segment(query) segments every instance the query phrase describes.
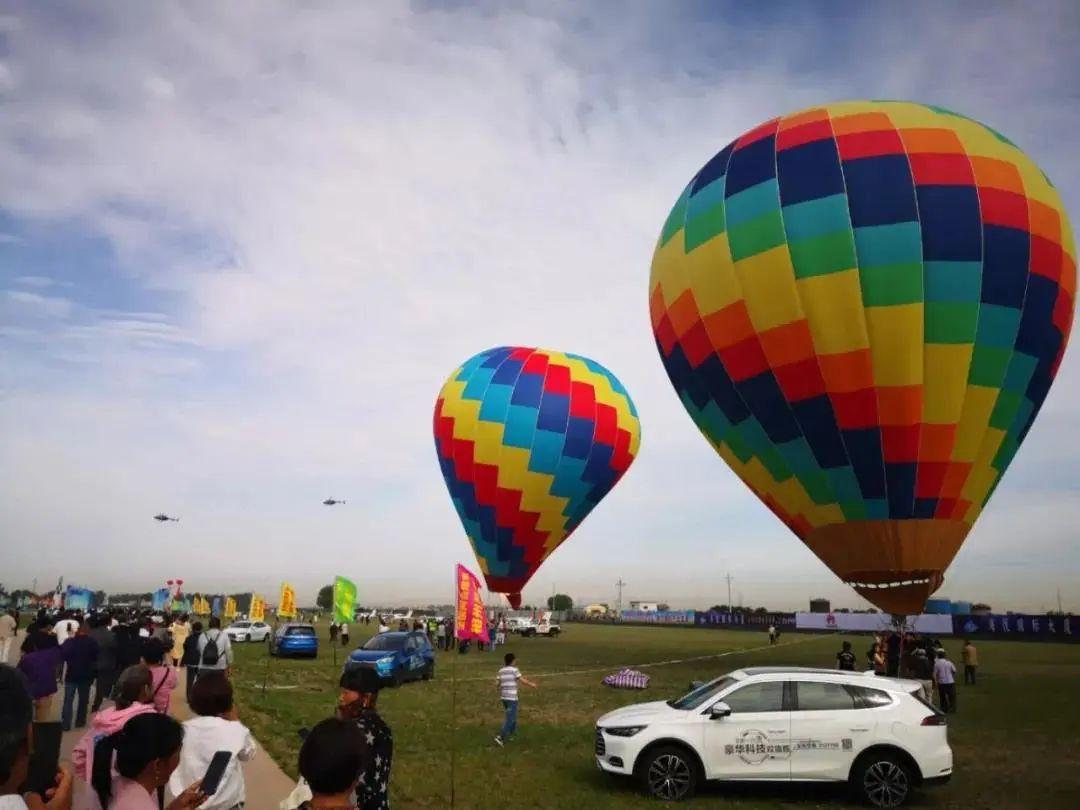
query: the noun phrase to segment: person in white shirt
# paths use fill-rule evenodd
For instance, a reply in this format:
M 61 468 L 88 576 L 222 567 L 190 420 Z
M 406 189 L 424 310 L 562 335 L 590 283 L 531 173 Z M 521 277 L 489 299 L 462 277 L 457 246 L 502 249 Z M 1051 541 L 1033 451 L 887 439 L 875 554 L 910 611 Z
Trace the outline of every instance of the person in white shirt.
M 79 626 L 79 622 L 73 619 L 64 617 L 54 625 L 54 632 L 57 638 L 57 642 L 62 645 L 68 638 L 74 636 L 77 631 Z
M 227 671 L 231 668 L 232 658 L 232 652 L 229 638 L 220 628 L 221 623 L 219 617 L 213 615 L 209 620 L 209 630 L 201 635 L 198 642 L 199 664 L 200 674 L 205 671 Z M 214 649 L 208 650 L 212 645 Z
M 497 675 L 496 682 L 505 711 L 504 723 L 499 733 L 494 738 L 497 745 L 502 746 L 511 739 L 516 730 L 517 724 L 518 694 L 518 680 L 536 690 L 537 684 L 525 678 L 515 665 L 516 657 L 513 653 L 507 653 L 504 657 L 504 667 L 500 669 Z
M 226 810 L 243 804 L 246 800 L 244 777 L 240 762 L 250 761 L 256 754 L 256 745 L 248 728 L 239 721 L 233 698 L 233 688 L 223 672 L 201 673 L 192 689 L 191 707 L 197 716 L 183 723 L 184 735 L 179 764 L 169 779 L 169 791 L 176 797 L 189 785 L 203 777 L 216 751 L 228 751 L 232 755 L 216 792 L 200 805 L 201 810 Z
M 940 708 L 944 713 L 951 713 L 956 711 L 956 689 L 955 680 L 956 670 L 955 665 L 948 659 L 944 648 L 937 651 L 937 658 L 934 663 L 933 678 L 937 686 Z
M 17 623 L 14 617 L 8 612 L 4 612 L 0 614 L 0 663 L 8 663 L 10 650 L 15 638 L 17 631 Z

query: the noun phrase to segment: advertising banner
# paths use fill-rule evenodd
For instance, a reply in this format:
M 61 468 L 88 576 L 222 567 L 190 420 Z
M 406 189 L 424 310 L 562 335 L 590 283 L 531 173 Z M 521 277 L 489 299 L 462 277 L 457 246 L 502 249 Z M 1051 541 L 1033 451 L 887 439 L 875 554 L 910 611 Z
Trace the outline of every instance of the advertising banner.
M 796 613 L 770 613 L 766 614 L 724 613 L 711 611 L 705 612 L 695 612 L 695 623 L 699 626 L 738 628 L 750 627 L 763 630 L 771 626 L 781 629 L 787 629 L 796 627 Z
M 277 611 L 277 616 L 285 618 L 295 618 L 296 614 L 295 597 L 295 592 L 292 586 L 283 582 L 281 588 Z
M 265 604 L 263 598 L 258 595 L 253 595 L 251 601 L 251 605 L 249 613 L 249 619 L 254 622 L 263 622 L 265 618 Z
M 162 611 L 167 610 L 170 599 L 170 588 L 160 588 L 153 593 L 152 602 L 152 609 L 155 611 Z
M 354 621 L 357 590 L 355 583 L 345 577 L 337 576 L 334 583 L 333 594 L 333 619 L 339 623 L 348 623 Z
M 630 622 L 640 622 L 660 624 L 695 624 L 695 611 L 691 610 L 683 611 L 655 611 L 623 610 L 620 614 L 620 620 Z
M 797 629 L 862 632 L 888 632 L 894 629 L 891 614 L 881 613 L 819 613 L 799 612 L 794 615 Z M 920 614 L 905 617 L 905 631 L 923 634 L 933 634 L 950 635 L 953 631 L 952 615 Z
M 1074 616 L 1042 614 L 989 614 L 987 615 L 954 615 L 948 618 L 952 619 L 953 632 L 957 635 L 987 634 L 1028 638 L 1064 639 L 1072 637 L 1074 633 L 1080 635 L 1080 620 Z
M 221 617 L 222 613 L 223 607 L 221 597 L 214 597 L 210 612 L 212 616 L 213 615 Z
M 89 589 L 81 588 L 69 585 L 66 589 L 64 600 L 65 609 L 70 610 L 89 611 L 92 597 L 92 593 Z
M 488 642 L 488 625 L 486 620 L 479 579 L 462 565 L 457 564 L 455 577 L 456 587 L 455 638 L 462 640 L 476 640 Z
M 235 598 L 231 597 L 226 597 L 224 611 L 224 618 L 231 620 L 237 615 L 237 606 Z

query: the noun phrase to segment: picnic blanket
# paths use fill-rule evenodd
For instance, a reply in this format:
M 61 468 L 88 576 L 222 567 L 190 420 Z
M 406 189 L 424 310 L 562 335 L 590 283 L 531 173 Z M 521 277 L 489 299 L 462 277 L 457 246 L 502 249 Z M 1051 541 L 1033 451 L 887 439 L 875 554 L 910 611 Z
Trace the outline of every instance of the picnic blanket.
M 616 688 L 633 689 L 644 689 L 648 687 L 649 681 L 649 676 L 639 671 L 632 670 L 627 668 L 603 678 L 602 684 Z

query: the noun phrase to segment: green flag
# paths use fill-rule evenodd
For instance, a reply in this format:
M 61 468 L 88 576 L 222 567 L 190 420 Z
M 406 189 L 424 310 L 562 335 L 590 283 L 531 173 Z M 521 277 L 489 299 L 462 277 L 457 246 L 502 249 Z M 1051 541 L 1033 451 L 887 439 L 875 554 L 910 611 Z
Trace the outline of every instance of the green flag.
M 357 591 L 355 583 L 338 575 L 335 579 L 333 595 L 333 608 L 334 618 L 338 623 L 347 622 L 352 622 L 354 618 Z

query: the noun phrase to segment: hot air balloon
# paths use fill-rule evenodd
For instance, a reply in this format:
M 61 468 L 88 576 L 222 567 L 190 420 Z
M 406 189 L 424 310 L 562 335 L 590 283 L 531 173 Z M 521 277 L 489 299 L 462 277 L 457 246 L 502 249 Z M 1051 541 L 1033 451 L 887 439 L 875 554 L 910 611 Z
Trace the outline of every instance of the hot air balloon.
M 649 310 L 657 345 L 676 393 L 712 446 L 759 498 L 836 574 L 871 602 L 890 613 L 917 612 L 936 588 L 1031 427 L 1058 370 L 1072 324 L 1076 282 L 1075 245 L 1058 193 L 1032 160 L 1004 137 L 978 122 L 940 108 L 900 102 L 847 102 L 817 107 L 772 120 L 742 135 L 710 159 L 682 192 L 662 229 L 652 264 Z
M 640 425 L 633 402 L 617 378 L 597 362 L 575 355 L 534 348 L 500 347 L 475 355 L 449 377 L 438 396 L 434 417 L 435 449 L 449 493 L 476 555 L 490 591 L 506 594 L 511 605 L 519 608 L 522 589 L 544 561 L 563 543 L 626 472 L 636 455 L 640 440 Z

